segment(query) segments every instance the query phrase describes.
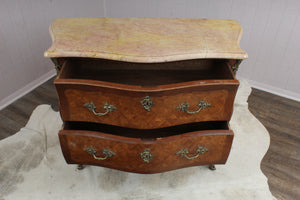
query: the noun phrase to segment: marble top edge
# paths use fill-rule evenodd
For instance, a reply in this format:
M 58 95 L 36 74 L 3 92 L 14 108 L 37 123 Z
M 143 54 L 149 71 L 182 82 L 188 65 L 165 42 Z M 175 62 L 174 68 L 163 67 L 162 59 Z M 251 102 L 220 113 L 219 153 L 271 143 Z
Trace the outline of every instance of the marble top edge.
M 153 63 L 158 62 L 168 62 L 184 60 L 201 59 L 239 59 L 243 60 L 248 58 L 248 54 L 240 54 L 228 53 L 228 52 L 220 54 L 221 53 L 211 54 L 209 56 L 202 54 L 190 54 L 186 55 L 182 54 L 174 55 L 159 56 L 155 57 L 145 56 L 141 56 L 121 55 L 115 54 L 99 53 L 98 52 L 96 56 L 94 52 L 85 52 L 78 55 L 78 53 L 74 54 L 74 52 L 68 52 L 60 53 L 48 52 L 48 51 L 44 53 L 44 57 L 51 58 L 73 57 L 90 58 L 95 58 L 112 60 L 128 62 L 136 62 L 140 63 L 149 62 Z
M 110 59 L 115 60 L 133 62 L 161 62 L 183 60 L 208 58 L 243 59 L 249 58 L 247 54 L 239 47 L 239 43 L 242 33 L 242 29 L 236 20 L 226 19 L 208 19 L 154 18 L 58 18 L 53 21 L 49 28 L 52 39 L 52 45 L 44 54 L 45 57 L 53 58 L 62 57 L 80 57 Z

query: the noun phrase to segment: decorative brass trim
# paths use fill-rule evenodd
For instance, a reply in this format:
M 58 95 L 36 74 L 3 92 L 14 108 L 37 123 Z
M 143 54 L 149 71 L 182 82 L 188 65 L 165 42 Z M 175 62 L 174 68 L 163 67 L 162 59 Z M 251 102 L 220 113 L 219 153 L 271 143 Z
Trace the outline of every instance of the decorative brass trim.
M 117 155 L 115 153 L 111 151 L 106 148 L 103 151 L 103 155 L 104 153 L 105 157 L 98 157 L 95 155 L 97 152 L 93 146 L 89 147 L 88 147 L 82 150 L 93 156 L 95 158 L 93 159 L 100 160 L 104 160 L 110 157 L 115 156 Z
M 59 73 L 62 67 L 58 60 L 58 58 L 51 58 L 52 62 L 54 63 L 57 74 Z
M 233 64 L 231 68 L 232 68 L 234 75 L 236 75 L 236 73 L 238 70 L 240 63 L 241 65 L 242 59 L 237 59 L 235 63 L 236 64 Z
M 210 151 L 206 148 L 202 146 L 199 146 L 196 151 L 197 153 L 197 154 L 193 156 L 189 156 L 187 155 L 189 152 L 187 148 L 185 148 L 177 152 L 176 155 L 181 155 L 179 156 L 184 157 L 190 160 L 197 158 L 198 156 L 205 153 L 205 152 L 209 152 Z
M 149 163 L 149 162 L 153 157 L 154 156 L 150 153 L 150 149 L 145 149 L 143 153 L 140 153 L 141 158 L 147 163 Z
M 85 103 L 83 106 L 88 108 L 88 109 L 94 113 L 94 115 L 101 116 L 103 116 L 109 113 L 109 112 L 113 112 L 113 111 L 118 109 L 114 106 L 110 104 L 109 105 L 106 101 L 103 108 L 107 111 L 103 113 L 99 113 L 95 111 L 96 107 L 94 103 L 92 102 L 89 103 Z
M 148 111 L 149 112 L 151 107 L 155 104 L 154 103 L 150 98 L 150 96 L 147 96 L 142 100 L 139 102 L 143 105 L 144 109 Z
M 179 105 L 179 106 L 176 107 L 176 109 L 180 109 L 180 110 L 185 112 L 189 114 L 195 114 L 199 112 L 201 110 L 211 106 L 209 103 L 204 100 L 201 100 L 198 105 L 199 107 L 199 109 L 195 111 L 188 111 L 189 106 L 187 102 L 184 103 Z

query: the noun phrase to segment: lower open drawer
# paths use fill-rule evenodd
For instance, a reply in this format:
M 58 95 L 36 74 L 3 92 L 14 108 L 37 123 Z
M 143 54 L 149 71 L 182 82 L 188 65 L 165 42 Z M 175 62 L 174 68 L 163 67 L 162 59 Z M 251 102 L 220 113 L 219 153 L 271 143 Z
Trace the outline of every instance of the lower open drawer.
M 130 129 L 114 127 L 108 127 L 99 124 L 66 122 L 63 129 L 59 133 L 59 137 L 63 153 L 67 163 L 72 164 L 96 165 L 136 173 L 157 173 L 196 165 L 225 164 L 230 151 L 233 138 L 233 133 L 228 127 L 227 122 L 220 122 L 196 123 L 192 124 L 160 129 L 146 130 Z M 191 132 L 183 132 L 188 130 Z

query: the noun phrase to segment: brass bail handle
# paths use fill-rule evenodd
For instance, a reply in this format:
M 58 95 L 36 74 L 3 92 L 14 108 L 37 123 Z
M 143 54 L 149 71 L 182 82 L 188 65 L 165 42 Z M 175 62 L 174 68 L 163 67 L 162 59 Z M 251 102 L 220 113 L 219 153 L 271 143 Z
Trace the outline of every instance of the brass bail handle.
M 94 115 L 101 116 L 103 116 L 109 113 L 109 112 L 113 112 L 113 111 L 118 109 L 114 106 L 110 104 L 109 105 L 106 101 L 103 107 L 106 111 L 104 113 L 100 113 L 96 112 L 96 107 L 94 103 L 92 102 L 88 103 L 85 103 L 83 106 L 87 108 L 91 111 L 92 111 Z
M 105 157 L 97 157 L 96 154 L 97 152 L 93 146 L 89 147 L 88 147 L 83 150 L 94 157 L 94 159 L 99 160 L 104 160 L 110 157 L 115 156 L 117 155 L 115 153 L 111 151 L 106 148 L 103 151 L 103 155 L 104 153 Z
M 206 153 L 204 152 L 208 152 L 210 151 L 206 148 L 202 146 L 199 146 L 196 151 L 197 153 L 197 154 L 193 156 L 189 156 L 187 155 L 189 152 L 187 148 L 185 148 L 177 152 L 176 155 L 181 155 L 179 156 L 184 157 L 190 160 L 192 160 L 196 158 L 200 155 Z
M 198 104 L 199 108 L 199 109 L 195 111 L 191 111 L 187 110 L 189 109 L 189 106 L 187 102 L 184 103 L 179 105 L 179 106 L 176 107 L 176 109 L 180 109 L 180 110 L 189 114 L 195 114 L 199 112 L 201 110 L 211 106 L 209 103 L 204 100 L 201 100 L 201 102 L 200 100 Z

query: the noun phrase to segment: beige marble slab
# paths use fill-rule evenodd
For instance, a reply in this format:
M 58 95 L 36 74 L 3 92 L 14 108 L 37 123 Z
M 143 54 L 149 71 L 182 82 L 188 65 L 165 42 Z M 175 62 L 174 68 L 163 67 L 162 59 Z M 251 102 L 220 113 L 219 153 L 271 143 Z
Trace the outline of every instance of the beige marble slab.
M 238 23 L 234 20 L 204 19 L 177 19 L 155 18 L 60 18 L 54 20 L 50 27 L 50 32 L 53 43 L 51 47 L 44 53 L 45 57 L 82 57 L 99 58 L 116 60 L 134 62 L 160 62 L 181 60 L 203 58 L 217 58 L 240 59 L 245 59 L 249 56 L 239 47 L 239 43 L 242 33 L 242 29 Z

